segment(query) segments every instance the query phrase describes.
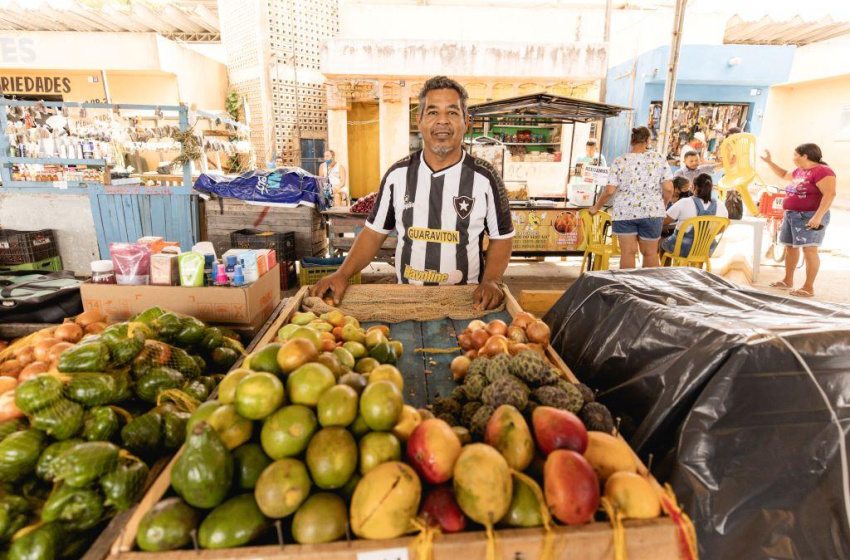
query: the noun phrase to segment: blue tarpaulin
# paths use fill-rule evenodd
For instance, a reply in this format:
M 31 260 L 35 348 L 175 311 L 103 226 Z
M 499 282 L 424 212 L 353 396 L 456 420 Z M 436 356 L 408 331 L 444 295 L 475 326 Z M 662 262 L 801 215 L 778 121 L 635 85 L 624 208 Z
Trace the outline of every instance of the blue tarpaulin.
M 321 211 L 328 207 L 323 193 L 326 180 L 296 168 L 279 168 L 275 170 L 258 170 L 247 172 L 235 177 L 230 177 L 218 174 L 201 174 L 195 182 L 194 189 L 203 193 L 215 194 L 220 197 L 240 199 L 247 203 L 268 206 L 295 207 L 299 205 L 314 207 Z

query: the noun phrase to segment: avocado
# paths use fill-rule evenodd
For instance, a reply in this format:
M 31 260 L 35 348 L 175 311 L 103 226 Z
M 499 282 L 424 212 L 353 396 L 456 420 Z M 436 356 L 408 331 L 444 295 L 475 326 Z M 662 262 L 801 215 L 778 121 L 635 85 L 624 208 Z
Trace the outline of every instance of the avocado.
M 180 498 L 172 497 L 161 501 L 145 514 L 139 525 L 136 541 L 140 549 L 149 552 L 157 552 L 174 550 L 186 546 L 192 542 L 191 534 L 198 526 L 198 513 Z
M 198 422 L 189 434 L 183 451 L 175 463 L 171 475 L 172 487 L 189 504 L 195 507 L 207 509 L 217 507 L 227 495 L 233 480 L 233 458 L 217 434 L 214 428 L 205 422 Z
M 268 526 L 268 519 L 262 514 L 252 494 L 248 493 L 232 498 L 214 509 L 201 524 L 198 536 L 199 543 L 202 548 L 215 549 L 231 548 L 248 544 L 262 534 Z

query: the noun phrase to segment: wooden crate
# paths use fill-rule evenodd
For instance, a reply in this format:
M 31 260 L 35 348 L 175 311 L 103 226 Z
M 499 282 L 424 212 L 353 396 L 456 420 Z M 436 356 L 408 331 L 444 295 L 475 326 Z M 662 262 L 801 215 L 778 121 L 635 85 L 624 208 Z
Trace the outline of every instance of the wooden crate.
M 328 221 L 329 249 L 332 255 L 341 255 L 348 252 L 353 245 L 356 237 L 365 227 L 367 215 L 363 214 L 353 214 L 347 211 L 330 210 L 323 213 Z M 391 263 L 394 259 L 398 238 L 394 230 L 385 240 L 375 259 Z
M 307 256 L 322 256 L 327 252 L 328 241 L 323 217 L 313 208 L 302 206 L 293 208 L 269 207 L 245 204 L 242 200 L 228 199 L 209 200 L 205 205 L 207 239 L 213 243 L 218 255 L 230 248 L 230 233 L 236 230 L 249 228 L 254 229 L 285 232 L 290 231 L 295 233 L 295 242 L 296 258 L 300 259 Z
M 243 559 L 284 560 L 289 559 L 320 560 L 358 560 L 358 553 L 398 548 L 406 548 L 410 559 L 416 558 L 412 536 L 384 541 L 352 540 L 319 545 L 271 545 L 242 547 L 236 549 L 187 551 L 183 550 L 161 553 L 147 553 L 133 550 L 139 524 L 145 513 L 164 497 L 170 488 L 170 475 L 176 455 L 145 496 L 111 548 L 111 556 L 125 560 L 182 560 L 190 555 L 199 560 L 238 560 Z M 405 400 L 415 404 L 427 395 L 429 400 L 454 386 L 448 366 L 455 354 L 421 354 L 413 352 L 414 348 L 451 348 L 456 346 L 455 334 L 459 334 L 469 321 L 410 321 L 391 325 L 391 337 L 405 343 L 405 352 L 398 365 L 405 378 Z M 682 556 L 677 525 L 669 518 L 664 517 L 652 520 L 625 522 L 626 557 L 630 560 L 680 560 Z M 613 532 L 609 523 L 598 522 L 579 526 L 554 528 L 554 557 L 560 560 L 610 560 L 614 557 Z M 433 546 L 433 560 L 455 560 L 459 557 L 485 558 L 486 537 L 483 531 L 437 536 Z M 541 528 L 496 530 L 501 560 L 539 557 L 545 531 Z M 254 348 L 275 340 L 278 331 L 299 308 L 309 288 L 302 288 L 287 304 L 264 334 L 255 341 Z M 569 381 L 578 381 L 557 353 L 551 347 L 546 350 L 550 360 Z M 510 292 L 506 290 L 506 310 L 493 316 L 508 320 L 522 310 Z M 648 471 L 636 455 L 640 474 L 648 475 Z M 386 285 L 386 290 L 406 290 L 404 285 Z M 355 291 L 361 287 L 355 285 L 348 288 Z

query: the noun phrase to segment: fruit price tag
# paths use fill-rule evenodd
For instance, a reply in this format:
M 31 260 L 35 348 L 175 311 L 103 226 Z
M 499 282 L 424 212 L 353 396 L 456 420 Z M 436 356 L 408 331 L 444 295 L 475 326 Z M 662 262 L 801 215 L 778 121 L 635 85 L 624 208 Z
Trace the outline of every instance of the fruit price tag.
M 394 548 L 390 549 L 387 549 L 365 552 L 357 554 L 357 560 L 409 560 L 408 549 L 406 548 Z

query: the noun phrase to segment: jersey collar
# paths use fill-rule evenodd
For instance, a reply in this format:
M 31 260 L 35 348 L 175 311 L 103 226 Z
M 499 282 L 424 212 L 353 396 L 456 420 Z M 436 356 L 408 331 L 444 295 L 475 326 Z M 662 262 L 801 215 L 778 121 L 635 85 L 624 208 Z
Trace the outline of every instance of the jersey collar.
M 421 162 L 430 173 L 431 173 L 432 177 L 439 177 L 458 167 L 462 165 L 466 157 L 466 151 L 462 149 L 462 156 L 460 160 L 455 164 L 447 168 L 441 170 L 437 172 L 434 172 L 427 163 L 424 158 L 424 148 L 420 153 L 420 158 Z

